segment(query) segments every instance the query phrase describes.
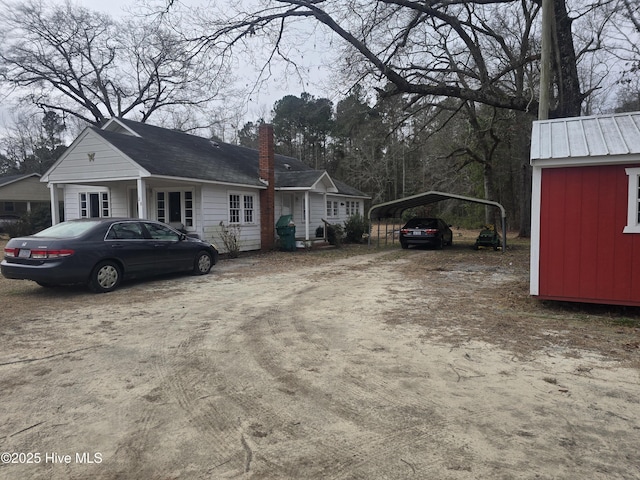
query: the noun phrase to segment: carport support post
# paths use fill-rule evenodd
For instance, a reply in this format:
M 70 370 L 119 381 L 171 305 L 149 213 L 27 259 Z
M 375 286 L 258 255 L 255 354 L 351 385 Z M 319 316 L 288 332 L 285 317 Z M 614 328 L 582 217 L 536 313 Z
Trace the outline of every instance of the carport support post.
M 388 242 L 388 221 L 389 220 L 385 219 L 385 246 L 387 246 Z
M 506 250 L 507 244 L 507 233 L 506 220 L 506 216 L 502 216 L 502 252 L 503 254 Z

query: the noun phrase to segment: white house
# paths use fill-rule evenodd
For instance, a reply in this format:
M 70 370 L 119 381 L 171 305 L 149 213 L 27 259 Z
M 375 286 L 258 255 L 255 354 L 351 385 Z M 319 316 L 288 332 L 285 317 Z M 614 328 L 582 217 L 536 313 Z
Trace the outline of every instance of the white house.
M 296 228 L 296 238 L 310 240 L 315 237 L 316 228 L 323 225 L 323 220 L 333 224 L 342 223 L 353 214 L 364 214 L 365 194 L 331 177 L 327 172 L 312 169 L 297 159 L 274 154 L 272 125 L 261 125 L 259 151 L 120 118 L 113 118 L 101 128 L 87 127 L 41 179 L 50 189 L 52 205 L 57 205 L 60 194 L 64 203 L 65 219 L 92 217 L 132 217 L 154 219 L 182 228 L 222 247 L 220 239 L 221 225 L 239 227 L 242 250 L 272 249 L 276 238 L 275 224 L 281 215 L 292 215 Z M 53 224 L 60 221 L 58 210 L 52 208 Z

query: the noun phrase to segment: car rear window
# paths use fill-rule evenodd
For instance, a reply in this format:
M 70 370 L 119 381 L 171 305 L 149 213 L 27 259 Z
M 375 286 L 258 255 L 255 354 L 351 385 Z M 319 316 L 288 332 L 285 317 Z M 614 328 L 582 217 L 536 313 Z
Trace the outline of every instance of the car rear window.
M 93 228 L 101 222 L 99 221 L 84 221 L 82 222 L 65 222 L 55 225 L 33 235 L 36 237 L 59 238 L 73 238 L 81 235 Z
M 438 228 L 438 224 L 437 219 L 412 219 L 407 223 L 406 228 Z

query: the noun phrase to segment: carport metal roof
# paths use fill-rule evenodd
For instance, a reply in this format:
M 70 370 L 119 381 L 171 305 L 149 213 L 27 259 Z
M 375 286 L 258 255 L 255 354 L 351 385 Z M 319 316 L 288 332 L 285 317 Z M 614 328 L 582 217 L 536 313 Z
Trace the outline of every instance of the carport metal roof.
M 454 199 L 469 202 L 483 204 L 499 208 L 501 212 L 502 226 L 502 251 L 506 251 L 506 212 L 504 208 L 500 203 L 488 200 L 477 198 L 435 191 L 429 191 L 423 193 L 384 203 L 379 204 L 372 206 L 369 210 L 368 218 L 372 221 L 387 218 L 400 218 L 403 212 L 408 209 L 441 201 L 450 199 Z

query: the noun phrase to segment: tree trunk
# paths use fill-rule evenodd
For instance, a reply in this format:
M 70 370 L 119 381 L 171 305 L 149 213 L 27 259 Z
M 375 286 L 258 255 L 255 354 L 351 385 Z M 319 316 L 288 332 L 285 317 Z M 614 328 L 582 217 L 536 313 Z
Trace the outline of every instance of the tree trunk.
M 577 62 L 572 33 L 572 20 L 568 14 L 565 0 L 554 0 L 555 26 L 555 33 L 554 38 L 556 43 L 554 47 L 555 53 L 554 58 L 555 88 L 557 92 L 554 108 L 549 118 L 560 118 L 581 116 L 581 107 L 584 97 L 580 90 L 580 81 L 577 66 Z
M 485 200 L 495 201 L 494 181 L 493 168 L 489 163 L 485 163 L 483 171 L 484 187 L 484 196 Z M 496 211 L 496 207 L 485 205 L 485 225 L 499 225 L 498 218 L 498 212 Z

